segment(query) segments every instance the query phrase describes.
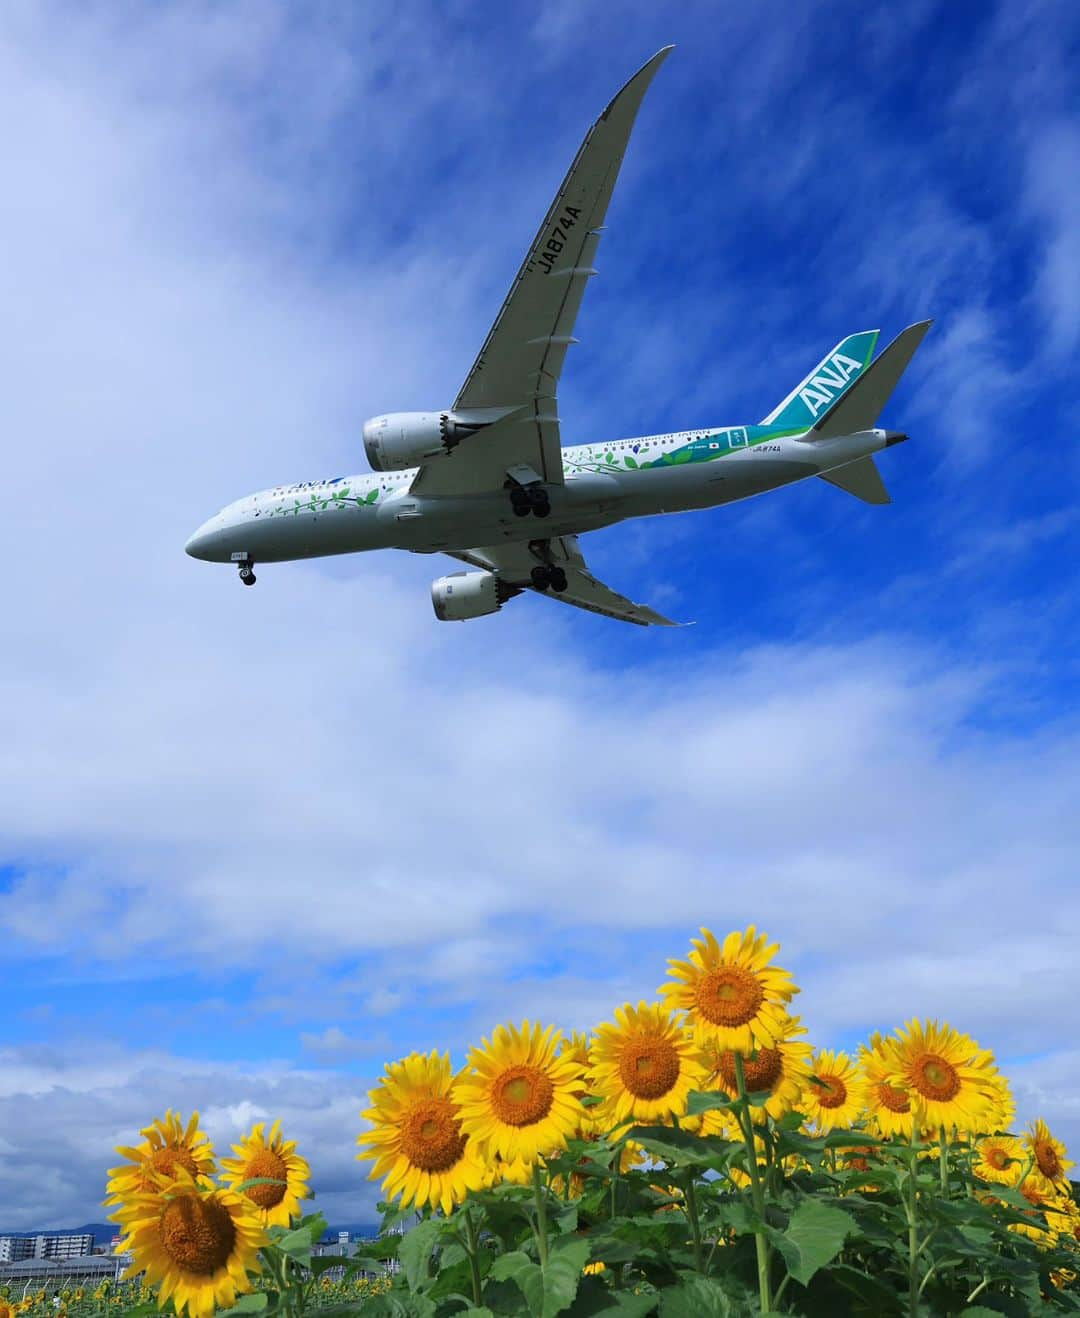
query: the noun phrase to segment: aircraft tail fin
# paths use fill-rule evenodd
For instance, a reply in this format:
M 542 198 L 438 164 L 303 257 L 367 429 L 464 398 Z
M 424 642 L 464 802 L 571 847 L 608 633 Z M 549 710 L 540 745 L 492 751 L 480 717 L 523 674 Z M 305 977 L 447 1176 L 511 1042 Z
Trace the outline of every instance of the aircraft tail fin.
M 874 428 L 882 410 L 933 322 L 927 319 L 903 330 L 882 352 L 821 415 L 812 428 L 812 438 L 823 439 L 846 435 Z
M 850 335 L 835 346 L 814 369 L 761 423 L 794 431 L 809 431 L 851 388 L 869 366 L 880 330 L 869 330 Z

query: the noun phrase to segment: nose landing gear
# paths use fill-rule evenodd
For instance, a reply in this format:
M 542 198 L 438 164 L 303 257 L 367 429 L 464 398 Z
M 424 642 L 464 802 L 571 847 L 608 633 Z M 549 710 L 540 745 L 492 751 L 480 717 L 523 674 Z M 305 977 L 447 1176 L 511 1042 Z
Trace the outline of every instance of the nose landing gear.
M 246 586 L 255 585 L 256 577 L 253 569 L 255 565 L 246 552 L 238 552 L 231 555 L 238 568 L 240 581 Z

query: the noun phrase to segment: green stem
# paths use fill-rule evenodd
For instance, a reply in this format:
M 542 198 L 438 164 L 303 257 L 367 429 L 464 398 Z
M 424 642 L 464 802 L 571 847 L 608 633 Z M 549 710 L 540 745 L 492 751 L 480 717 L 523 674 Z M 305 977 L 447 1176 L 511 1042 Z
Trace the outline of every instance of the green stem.
M 548 1243 L 546 1205 L 540 1164 L 536 1163 L 533 1169 L 533 1179 L 534 1199 L 537 1216 L 537 1231 L 536 1235 L 539 1261 L 542 1268 L 546 1268 L 548 1257 Z
M 989 1285 L 990 1277 L 984 1277 L 982 1281 L 970 1292 L 965 1303 L 970 1304 L 975 1298 L 979 1294 Z
M 684 1190 L 687 1208 L 687 1213 L 691 1226 L 695 1267 L 700 1274 L 704 1275 L 705 1271 L 702 1256 L 702 1236 L 698 1209 L 694 1177 L 691 1172 L 687 1177 Z
M 783 1277 L 773 1297 L 773 1304 L 778 1308 L 782 1296 L 791 1278 L 790 1272 Z
M 769 1272 L 770 1262 L 768 1241 L 764 1233 L 765 1201 L 757 1164 L 757 1158 L 741 1053 L 735 1049 L 733 1053 L 738 1095 L 740 1124 L 748 1154 L 748 1166 L 753 1204 L 761 1225 L 755 1232 L 755 1244 L 757 1261 L 760 1307 L 766 1314 L 772 1309 Z
M 905 1207 L 908 1225 L 909 1263 L 909 1318 L 917 1318 L 919 1307 L 919 1291 L 917 1272 L 918 1253 L 916 1161 L 914 1151 L 917 1135 L 913 1122 L 911 1139 L 912 1153 L 908 1166 L 909 1193 L 905 1201 Z
M 943 1198 L 949 1198 L 949 1178 L 947 1145 L 944 1126 L 940 1126 L 939 1131 L 939 1157 L 941 1193 Z
M 463 1210 L 466 1237 L 465 1248 L 469 1260 L 474 1306 L 478 1308 L 482 1307 L 482 1290 L 479 1263 L 479 1243 L 478 1234 L 474 1220 L 471 1205 L 466 1205 Z

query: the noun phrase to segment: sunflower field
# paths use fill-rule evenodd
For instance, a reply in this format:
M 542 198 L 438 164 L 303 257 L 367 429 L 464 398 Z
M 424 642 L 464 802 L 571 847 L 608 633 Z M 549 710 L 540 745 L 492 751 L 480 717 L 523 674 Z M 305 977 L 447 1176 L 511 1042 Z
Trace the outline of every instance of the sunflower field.
M 109 1312 L 148 1314 L 163 1306 L 195 1318 L 215 1313 L 400 1315 L 404 1318 L 589 1315 L 709 1318 L 713 1315 L 1019 1315 L 1080 1311 L 1080 1213 L 1066 1150 L 1041 1120 L 1015 1134 L 1013 1097 L 990 1052 L 944 1022 L 912 1020 L 887 1037 L 876 1033 L 854 1055 L 813 1048 L 790 1007 L 799 988 L 775 960 L 779 948 L 752 927 L 719 940 L 704 928 L 685 959 L 674 959 L 654 1001 L 623 1005 L 586 1037 L 533 1023 L 499 1025 L 456 1067 L 437 1050 L 391 1062 L 371 1095 L 358 1145 L 385 1195 L 383 1233 L 348 1259 L 317 1254 L 326 1221 L 301 1210 L 310 1193 L 308 1165 L 277 1126 L 258 1125 L 220 1161 L 194 1116 L 186 1124 L 172 1112 L 150 1125 L 109 1176 L 106 1202 L 123 1231 L 139 1293 Z M 0 1318 L 24 1311 L 0 1298 Z

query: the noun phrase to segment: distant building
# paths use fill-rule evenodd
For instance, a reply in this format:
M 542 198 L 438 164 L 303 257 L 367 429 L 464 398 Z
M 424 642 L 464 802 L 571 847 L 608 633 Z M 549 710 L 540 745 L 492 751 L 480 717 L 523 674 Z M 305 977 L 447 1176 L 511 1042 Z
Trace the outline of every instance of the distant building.
M 50 1292 L 60 1287 L 74 1285 L 93 1285 L 102 1280 L 118 1281 L 124 1267 L 123 1256 L 114 1257 L 84 1254 L 64 1260 L 28 1258 L 10 1263 L 0 1264 L 0 1286 L 17 1287 L 23 1294 L 30 1285 Z
M 45 1260 L 66 1260 L 92 1254 L 94 1246 L 93 1234 L 40 1234 L 36 1236 L 0 1236 L 0 1264 L 12 1263 L 30 1259 Z
M 350 1233 L 346 1230 L 338 1231 L 337 1238 L 339 1248 L 343 1254 L 347 1253 L 350 1242 Z

